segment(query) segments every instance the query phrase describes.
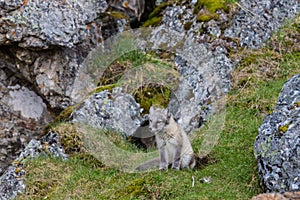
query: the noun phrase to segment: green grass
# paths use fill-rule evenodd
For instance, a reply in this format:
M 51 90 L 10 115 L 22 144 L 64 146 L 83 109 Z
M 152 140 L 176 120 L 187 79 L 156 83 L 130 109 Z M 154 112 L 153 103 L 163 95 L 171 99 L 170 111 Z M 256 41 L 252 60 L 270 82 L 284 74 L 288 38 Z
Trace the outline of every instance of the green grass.
M 254 157 L 253 145 L 258 129 L 266 115 L 272 112 L 281 89 L 285 81 L 294 75 L 299 73 L 300 54 L 296 51 L 291 51 L 283 40 L 275 35 L 271 40 L 269 49 L 250 52 L 246 50 L 240 51 L 238 55 L 232 55 L 232 58 L 243 58 L 233 73 L 233 88 L 227 97 L 226 116 L 225 128 L 220 133 L 220 137 L 217 144 L 209 155 L 208 159 L 198 169 L 177 171 L 154 171 L 142 173 L 128 173 L 95 163 L 93 158 L 81 157 L 74 153 L 68 161 L 44 157 L 29 160 L 25 165 L 26 177 L 25 181 L 27 186 L 25 194 L 19 196 L 18 199 L 234 199 L 249 199 L 262 192 L 258 179 L 257 170 L 257 163 Z M 192 144 L 196 152 L 200 149 L 204 128 L 198 132 Z M 277 53 L 272 50 L 275 43 L 280 43 L 283 48 Z M 211 183 L 200 183 L 198 179 L 211 176 Z M 289 37 L 293 37 L 293 32 L 288 32 L 290 26 L 286 26 L 282 33 L 290 34 Z M 195 177 L 195 184 L 192 188 L 192 177 Z M 271 69 L 270 74 L 266 73 L 266 69 Z M 126 144 L 119 141 L 121 146 Z M 73 139 L 68 137 L 68 141 Z

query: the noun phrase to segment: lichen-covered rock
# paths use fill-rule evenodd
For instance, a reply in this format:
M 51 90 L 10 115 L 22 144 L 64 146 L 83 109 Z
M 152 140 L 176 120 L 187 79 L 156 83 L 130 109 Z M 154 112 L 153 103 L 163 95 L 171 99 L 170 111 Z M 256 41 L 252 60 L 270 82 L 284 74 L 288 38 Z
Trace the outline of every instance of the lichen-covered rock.
M 261 46 L 266 40 L 270 38 L 271 34 L 279 29 L 286 20 L 292 18 L 296 16 L 300 9 L 300 4 L 298 0 L 258 0 L 242 0 L 237 2 L 240 8 L 238 13 L 234 17 L 231 26 L 225 30 L 224 35 L 227 37 L 235 37 L 240 39 L 240 45 L 244 47 L 253 48 L 257 48 Z
M 14 159 L 26 145 L 30 140 L 40 134 L 42 130 L 42 126 L 47 124 L 52 118 L 50 114 L 47 109 L 47 107 L 40 96 L 39 96 L 33 91 L 27 87 L 18 85 L 16 81 L 16 78 L 7 76 L 5 72 L 0 68 L 0 118 L 1 116 L 0 125 L 0 172 L 5 169 L 12 159 Z M 11 86 L 11 84 L 15 86 Z
M 273 113 L 265 118 L 263 123 L 259 129 L 259 133 L 254 144 L 255 150 L 255 155 L 258 161 L 259 173 L 262 182 L 268 192 L 275 192 L 296 191 L 300 191 L 300 135 L 299 131 L 300 129 L 300 75 L 296 75 L 284 84 L 275 107 Z
M 0 177 L 0 199 L 3 200 L 13 199 L 20 193 L 25 191 L 26 186 L 23 180 L 26 172 L 23 168 L 23 166 L 27 159 L 41 155 L 49 155 L 53 157 L 59 157 L 63 159 L 67 159 L 68 157 L 63 151 L 60 144 L 58 136 L 55 132 L 50 132 L 42 137 L 41 140 L 32 139 L 21 153 L 4 172 Z
M 127 94 L 121 92 L 121 88 L 114 88 L 112 92 L 105 90 L 99 93 L 94 94 L 84 101 L 78 108 L 74 110 L 72 114 L 73 122 L 79 122 L 88 124 L 95 128 L 107 128 L 115 130 L 126 136 L 131 136 L 136 130 L 140 125 L 141 122 L 140 111 L 141 113 L 140 106 L 134 99 L 131 95 Z
M 69 97 L 74 77 L 81 63 L 88 51 L 102 41 L 101 27 L 102 23 L 99 17 L 108 7 L 106 0 L 88 1 L 44 1 L 40 0 L 36 1 L 30 0 L 28 1 L 1 1 L 0 36 L 0 44 L 1 46 L 0 55 L 2 59 L 3 67 L 9 69 L 17 77 L 31 86 L 48 102 L 52 109 L 57 110 L 64 109 L 72 103 Z
M 46 49 L 52 46 L 57 46 L 72 47 L 85 39 L 87 32 L 86 26 L 94 21 L 97 17 L 99 13 L 104 12 L 108 5 L 105 0 L 89 1 L 41 1 L 43 0 L 35 1 L 30 0 L 28 1 L 15 1 L 16 3 L 7 2 L 7 1 L 2 2 L 4 8 L 10 8 L 7 10 L 3 10 L 0 22 L 2 24 L 0 34 L 1 39 L 0 44 L 10 44 L 14 42 L 18 42 L 18 45 L 25 48 L 32 47 Z

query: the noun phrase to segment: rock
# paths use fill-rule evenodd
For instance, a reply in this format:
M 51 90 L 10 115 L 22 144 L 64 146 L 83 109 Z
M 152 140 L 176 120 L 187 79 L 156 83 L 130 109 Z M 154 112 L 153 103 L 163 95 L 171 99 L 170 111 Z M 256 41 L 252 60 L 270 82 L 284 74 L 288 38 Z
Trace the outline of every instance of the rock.
M 296 75 L 285 83 L 282 89 L 275 107 L 273 113 L 265 118 L 263 124 L 259 127 L 259 132 L 254 145 L 256 158 L 258 161 L 258 167 L 260 179 L 268 192 L 275 192 L 296 191 L 300 191 L 300 138 L 299 134 L 300 126 L 300 75 Z
M 27 87 L 18 85 L 15 77 L 9 77 L 9 72 L 0 69 L 0 118 L 1 116 L 0 127 L 0 174 L 8 165 L 21 151 L 27 144 L 30 140 L 40 134 L 44 125 L 46 125 L 52 118 L 47 109 L 47 107 L 42 98 L 33 91 Z
M 51 118 L 49 114 L 57 114 L 64 109 L 74 103 L 70 97 L 72 91 L 74 86 L 73 83 L 79 67 L 90 49 L 98 45 L 103 40 L 102 32 L 104 31 L 109 34 L 124 30 L 127 22 L 123 20 L 118 29 L 109 31 L 105 29 L 107 23 L 118 22 L 119 19 L 112 19 L 108 22 L 102 21 L 101 17 L 108 8 L 106 0 L 86 1 L 82 0 L 74 1 L 56 1 L 30 0 L 26 1 L 14 0 L 12 1 L 0 1 L 0 25 L 0 114 L 1 118 L 0 125 L 0 171 L 3 171 L 9 162 L 17 156 L 30 140 L 38 135 Z
M 1 7 L 8 8 L 7 10 L 2 11 L 1 25 L 3 23 L 1 34 L 3 39 L 0 43 L 7 45 L 17 41 L 21 47 L 26 48 L 30 47 L 37 48 L 47 49 L 53 46 L 73 47 L 84 40 L 84 35 L 87 34 L 87 24 L 92 23 L 97 17 L 99 13 L 103 13 L 107 8 L 107 3 L 103 0 L 91 1 L 89 2 L 80 0 L 80 1 L 63 2 L 59 1 L 34 1 L 30 0 L 25 2 L 19 1 L 13 5 L 5 1 Z
M 261 194 L 256 196 L 251 199 L 254 200 L 296 200 L 300 199 L 300 192 L 287 192 L 283 194 L 277 193 L 271 193 Z
M 75 109 L 71 115 L 73 119 L 72 122 L 79 122 L 88 124 L 95 128 L 107 128 L 115 130 L 119 132 L 125 136 L 131 136 L 141 124 L 140 110 L 140 106 L 134 99 L 131 95 L 127 94 L 121 92 L 121 88 L 114 88 L 112 92 L 105 90 L 99 93 L 94 94 L 84 101 L 79 107 L 80 108 Z
M 242 0 L 238 2 L 240 6 L 238 13 L 234 17 L 232 23 L 230 27 L 226 29 L 224 35 L 227 37 L 235 37 L 240 39 L 240 45 L 243 47 L 253 48 L 257 48 L 261 46 L 266 40 L 270 38 L 271 34 L 276 31 L 282 26 L 286 19 L 292 18 L 296 16 L 300 9 L 299 1 L 295 0 L 288 0 L 280 1 L 266 0 L 262 1 L 258 0 L 251 1 L 247 0 Z
M 131 137 L 129 137 L 130 142 L 134 143 L 137 146 L 141 148 L 148 149 L 155 148 L 156 146 L 155 136 L 153 132 L 150 130 L 149 125 L 149 119 L 148 115 L 145 115 L 141 122 L 140 126 L 138 127 Z
M 12 163 L 9 167 L 0 177 L 0 199 L 2 200 L 10 199 L 14 199 L 19 193 L 23 193 L 26 187 L 23 181 L 26 171 L 22 168 L 27 159 L 41 155 L 49 155 L 53 157 L 59 157 L 63 159 L 67 159 L 68 157 L 63 151 L 60 144 L 58 136 L 55 132 L 50 132 L 40 139 L 40 140 L 32 139 L 21 153 Z
M 1 16 L 0 21 L 1 25 L 0 34 L 0 44 L 2 49 L 0 53 L 6 68 L 13 72 L 15 76 L 33 87 L 48 102 L 52 109 L 60 111 L 68 106 L 72 103 L 69 97 L 75 75 L 80 64 L 90 49 L 98 44 L 102 41 L 101 28 L 101 22 L 97 19 L 108 7 L 106 0 L 89 1 L 89 2 L 81 0 L 77 1 L 50 1 L 46 2 L 41 0 L 36 1 L 31 0 L 27 1 L 21 1 L 1 2 Z

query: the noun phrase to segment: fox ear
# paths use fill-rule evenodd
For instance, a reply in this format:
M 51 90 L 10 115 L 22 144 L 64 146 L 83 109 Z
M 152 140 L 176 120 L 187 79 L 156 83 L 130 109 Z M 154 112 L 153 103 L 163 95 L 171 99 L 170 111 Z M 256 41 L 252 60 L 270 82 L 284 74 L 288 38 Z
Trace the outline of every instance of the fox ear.
M 154 107 L 152 105 L 149 110 L 149 113 L 153 113 L 154 111 Z

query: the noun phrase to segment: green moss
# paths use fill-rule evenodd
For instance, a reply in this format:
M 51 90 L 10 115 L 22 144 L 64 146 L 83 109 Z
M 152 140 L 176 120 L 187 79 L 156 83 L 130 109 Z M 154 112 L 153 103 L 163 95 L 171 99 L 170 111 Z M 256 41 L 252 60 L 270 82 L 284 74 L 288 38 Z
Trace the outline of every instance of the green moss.
M 198 0 L 194 7 L 194 11 L 193 12 L 194 14 L 198 14 L 197 19 L 197 21 L 204 22 L 210 21 L 212 19 L 217 19 L 218 17 L 218 15 L 216 13 L 217 10 L 222 9 L 227 12 L 229 11 L 229 8 L 225 0 Z
M 159 16 L 162 12 L 167 6 L 171 5 L 171 2 L 166 2 L 164 3 L 163 3 L 158 6 L 150 13 L 149 18 L 150 19 L 154 17 L 155 17 Z
M 184 29 L 187 30 L 189 30 L 191 26 L 193 23 L 194 22 L 186 22 L 184 25 Z
M 150 192 L 147 188 L 147 182 L 146 180 L 141 178 L 136 178 L 138 179 L 134 179 L 128 186 L 126 186 L 120 191 L 116 194 L 117 198 L 124 199 L 131 199 L 131 197 L 142 195 L 144 196 L 148 193 Z
M 194 12 L 195 14 L 199 12 L 200 10 L 201 9 L 205 7 L 207 10 L 213 13 L 220 9 L 227 10 L 228 10 L 228 8 L 227 4 L 225 0 L 198 0 L 194 7 Z
M 113 88 L 117 86 L 117 84 L 110 84 L 108 85 L 103 85 L 96 87 L 92 93 L 98 93 L 103 91 L 106 90 L 112 91 Z
M 70 106 L 68 107 L 64 110 L 56 117 L 55 118 L 52 122 L 48 123 L 44 128 L 42 134 L 38 137 L 41 137 L 48 133 L 51 130 L 56 126 L 61 123 L 64 122 L 68 121 L 70 116 L 73 111 L 77 106 Z
M 169 88 L 165 88 L 161 86 L 150 86 L 143 87 L 136 91 L 134 96 L 137 101 L 144 110 L 144 113 L 148 113 L 149 110 L 152 105 L 155 105 L 163 107 L 167 107 L 168 103 L 170 98 L 171 92 Z
M 293 104 L 297 107 L 300 107 L 300 102 L 296 102 Z
M 147 27 L 152 26 L 153 27 L 157 26 L 161 23 L 162 19 L 162 17 L 154 17 L 150 19 L 149 19 L 145 22 L 144 23 L 142 26 L 143 27 Z
M 116 19 L 127 19 L 128 17 L 124 14 L 120 12 L 117 12 L 113 11 L 109 13 L 109 17 L 110 16 Z
M 197 17 L 197 22 L 207 22 L 213 19 L 217 19 L 218 17 L 219 16 L 215 13 L 207 13 L 203 14 L 199 14 Z

